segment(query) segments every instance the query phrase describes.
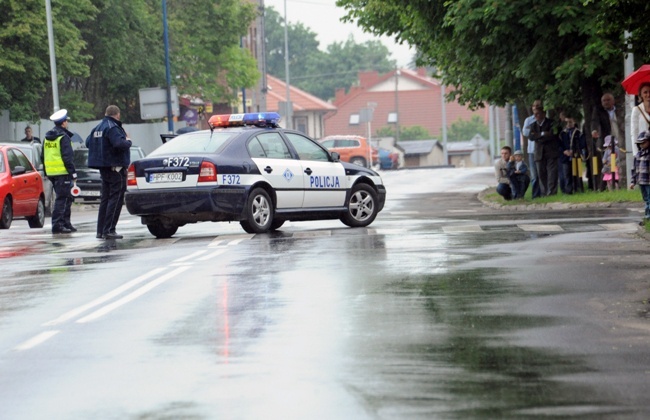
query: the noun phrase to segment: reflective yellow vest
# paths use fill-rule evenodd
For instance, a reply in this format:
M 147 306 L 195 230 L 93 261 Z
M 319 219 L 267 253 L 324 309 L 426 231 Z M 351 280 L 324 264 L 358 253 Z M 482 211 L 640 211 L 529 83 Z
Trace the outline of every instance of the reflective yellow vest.
M 44 157 L 45 171 L 48 176 L 66 175 L 68 173 L 61 155 L 61 140 L 64 136 L 60 136 L 53 140 L 45 139 L 43 146 L 44 150 Z

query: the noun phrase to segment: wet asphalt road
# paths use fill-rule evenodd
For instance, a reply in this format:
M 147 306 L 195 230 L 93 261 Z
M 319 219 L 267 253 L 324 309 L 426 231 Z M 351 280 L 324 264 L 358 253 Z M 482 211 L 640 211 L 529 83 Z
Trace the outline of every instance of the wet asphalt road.
M 159 419 L 166 418 L 287 419 L 646 418 L 650 415 L 650 325 L 648 317 L 648 242 L 637 235 L 640 206 L 560 211 L 509 211 L 484 207 L 475 194 L 493 182 L 492 170 L 439 170 L 384 172 L 389 194 L 388 205 L 369 229 L 350 229 L 335 221 L 290 223 L 273 235 L 248 235 L 236 224 L 202 224 L 184 227 L 170 240 L 154 240 L 138 220 L 124 214 L 118 229 L 126 239 L 112 243 L 94 239 L 95 208 L 86 205 L 72 215 L 80 231 L 68 237 L 53 237 L 42 230 L 31 230 L 20 220 L 0 236 L 0 419 Z

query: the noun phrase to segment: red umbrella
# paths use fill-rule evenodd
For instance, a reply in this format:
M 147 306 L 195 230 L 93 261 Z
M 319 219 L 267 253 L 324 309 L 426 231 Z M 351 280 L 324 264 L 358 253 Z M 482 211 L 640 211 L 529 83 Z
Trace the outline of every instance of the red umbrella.
M 650 64 L 645 64 L 630 74 L 623 80 L 622 85 L 627 93 L 633 95 L 638 95 L 639 89 L 642 83 L 646 82 L 650 84 Z

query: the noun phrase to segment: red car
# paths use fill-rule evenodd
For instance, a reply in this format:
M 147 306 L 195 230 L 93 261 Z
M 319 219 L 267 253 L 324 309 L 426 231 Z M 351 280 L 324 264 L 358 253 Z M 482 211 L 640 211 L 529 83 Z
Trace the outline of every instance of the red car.
M 0 229 L 8 229 L 14 219 L 25 218 L 31 228 L 43 228 L 45 219 L 45 200 L 42 177 L 30 162 L 26 155 L 15 145 L 0 142 L 0 206 Z

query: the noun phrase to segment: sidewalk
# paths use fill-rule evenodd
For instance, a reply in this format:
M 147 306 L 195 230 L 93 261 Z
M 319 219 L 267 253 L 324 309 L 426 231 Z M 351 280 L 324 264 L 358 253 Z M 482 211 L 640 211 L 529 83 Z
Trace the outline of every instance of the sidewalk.
M 593 208 L 610 208 L 643 209 L 644 202 L 609 202 L 587 203 L 564 203 L 560 202 L 537 204 L 532 203 L 525 204 L 505 205 L 501 203 L 486 200 L 485 196 L 489 194 L 496 194 L 496 187 L 490 187 L 478 193 L 478 199 L 487 207 L 499 210 L 507 210 L 512 212 L 527 211 L 562 210 Z M 644 239 L 650 241 L 650 233 L 642 226 L 638 226 L 637 234 Z

